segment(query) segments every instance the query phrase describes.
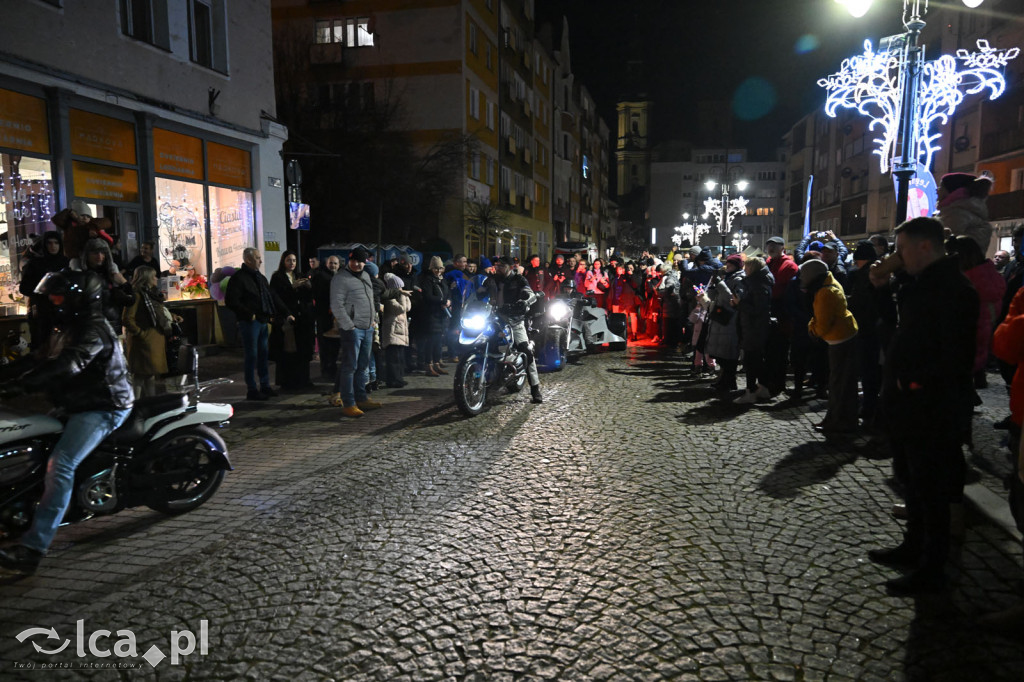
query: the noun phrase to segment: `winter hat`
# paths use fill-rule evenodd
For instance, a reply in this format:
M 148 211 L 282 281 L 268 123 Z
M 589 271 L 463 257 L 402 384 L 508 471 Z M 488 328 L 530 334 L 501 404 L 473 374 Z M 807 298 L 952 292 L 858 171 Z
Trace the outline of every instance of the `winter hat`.
M 821 260 L 814 259 L 806 261 L 799 266 L 799 279 L 801 288 L 805 289 L 828 272 L 828 266 Z
M 404 288 L 404 283 L 396 274 L 389 272 L 384 274 L 382 278 L 388 288 L 395 289 L 400 289 Z
M 484 270 L 488 269 L 492 267 L 492 263 L 486 256 L 481 256 L 479 260 L 479 269 Z
M 361 247 L 357 247 L 351 250 L 348 256 L 348 260 L 353 260 L 364 263 L 367 262 L 369 255 L 367 251 Z
M 807 250 L 821 252 L 826 244 L 818 240 L 814 240 L 808 245 Z
M 377 277 L 379 270 L 377 265 L 371 261 L 367 261 L 364 266 L 364 270 L 373 278 Z
M 941 185 L 946 191 L 951 193 L 961 188 L 968 186 L 976 180 L 978 176 L 968 173 L 959 172 L 955 173 L 950 173 L 943 175 L 940 181 Z
M 726 259 L 726 264 L 731 264 L 738 268 L 742 268 L 744 263 L 743 257 L 739 254 L 730 254 Z
M 699 246 L 694 245 L 689 249 L 689 253 L 692 258 L 697 258 L 701 253 L 703 249 Z
M 873 261 L 877 259 L 877 253 L 872 243 L 868 240 L 861 240 L 858 244 L 853 257 L 854 261 L 862 260 Z

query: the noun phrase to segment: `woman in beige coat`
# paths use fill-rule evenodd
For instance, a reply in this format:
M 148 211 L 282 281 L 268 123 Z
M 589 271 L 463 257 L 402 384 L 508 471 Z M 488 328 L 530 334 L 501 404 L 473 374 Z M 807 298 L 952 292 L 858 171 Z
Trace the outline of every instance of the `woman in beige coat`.
M 386 386 L 393 388 L 402 388 L 408 383 L 403 379 L 405 351 L 410 342 L 409 334 L 408 314 L 412 307 L 411 293 L 403 288 L 402 280 L 393 273 L 386 273 L 382 278 L 388 289 L 382 298 L 383 312 L 379 329 L 380 343 L 385 355 L 386 370 L 385 374 Z
M 157 272 L 149 266 L 139 266 L 133 273 L 132 288 L 135 295 L 133 303 L 123 311 L 123 323 L 127 333 L 127 354 L 128 368 L 133 376 L 133 386 L 138 396 L 155 395 L 155 378 L 168 372 L 166 356 L 166 337 L 171 331 L 171 316 L 167 311 L 157 287 Z

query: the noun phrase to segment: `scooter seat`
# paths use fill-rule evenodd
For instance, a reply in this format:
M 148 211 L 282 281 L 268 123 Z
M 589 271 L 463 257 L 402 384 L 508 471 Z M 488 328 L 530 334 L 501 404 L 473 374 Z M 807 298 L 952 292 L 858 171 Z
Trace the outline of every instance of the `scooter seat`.
M 120 446 L 128 446 L 132 444 L 145 434 L 145 421 L 157 415 L 186 407 L 188 403 L 186 394 L 169 394 L 164 395 L 141 398 L 136 401 L 132 411 L 124 423 L 107 437 L 104 442 L 111 445 Z

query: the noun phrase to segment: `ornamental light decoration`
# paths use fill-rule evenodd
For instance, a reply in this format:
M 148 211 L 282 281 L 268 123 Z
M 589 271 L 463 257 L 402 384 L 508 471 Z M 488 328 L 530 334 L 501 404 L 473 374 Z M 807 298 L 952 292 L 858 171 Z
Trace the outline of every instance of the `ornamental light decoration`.
M 704 200 L 705 211 L 703 215 L 706 219 L 709 216 L 714 217 L 713 224 L 718 225 L 723 235 L 730 231 L 730 227 L 733 221 L 737 216 L 745 214 L 749 201 L 742 196 L 732 199 L 728 199 L 728 214 L 724 222 L 722 219 L 723 205 L 727 200 L 721 199 L 708 198 Z
M 883 40 L 883 49 L 875 52 L 869 39 L 864 42 L 864 54 L 846 59 L 842 62 L 840 71 L 817 82 L 828 91 L 825 113 L 834 118 L 838 108 L 852 109 L 872 119 L 868 130 L 877 131 L 874 154 L 879 156 L 881 173 L 886 173 L 899 163 L 898 137 L 906 83 L 911 67 L 920 66 L 913 119 L 915 130 L 908 131 L 910 139 L 902 142 L 913 147 L 907 151 L 902 163 L 917 162 L 930 169 L 942 133 L 933 131 L 937 124 L 944 126 L 966 96 L 988 91 L 990 101 L 998 98 L 1005 91 L 1005 79 L 1000 70 L 1020 53 L 1018 48 L 1002 49 L 992 48 L 985 39 L 977 40 L 978 52 L 958 49 L 955 56 L 945 54 L 933 62 L 923 62 L 923 46 L 917 55 L 909 54 L 907 37 L 910 31 L 919 30 L 925 24 L 917 16 L 920 26 L 907 23 L 908 33 Z
M 684 240 L 689 240 L 692 245 L 697 245 L 701 236 L 711 231 L 711 226 L 705 222 L 695 224 L 688 222 L 684 222 L 683 224 L 674 228 L 675 233 L 671 238 L 673 244 L 678 247 Z

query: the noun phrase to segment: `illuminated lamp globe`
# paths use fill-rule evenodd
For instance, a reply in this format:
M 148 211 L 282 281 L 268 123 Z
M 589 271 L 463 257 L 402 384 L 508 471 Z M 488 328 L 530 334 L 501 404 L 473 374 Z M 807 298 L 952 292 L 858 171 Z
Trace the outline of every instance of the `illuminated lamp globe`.
M 714 189 L 717 184 L 715 180 L 711 179 L 709 179 L 705 182 L 705 186 L 709 191 Z
M 969 8 L 976 8 L 981 5 L 984 0 L 963 0 L 963 4 Z
M 747 187 L 748 183 L 744 180 L 741 180 L 735 183 L 735 184 L 738 190 L 742 191 Z
M 861 18 L 866 14 L 872 4 L 872 0 L 835 0 L 846 7 L 849 14 L 855 18 Z

